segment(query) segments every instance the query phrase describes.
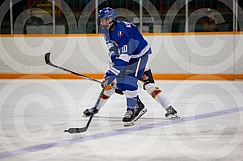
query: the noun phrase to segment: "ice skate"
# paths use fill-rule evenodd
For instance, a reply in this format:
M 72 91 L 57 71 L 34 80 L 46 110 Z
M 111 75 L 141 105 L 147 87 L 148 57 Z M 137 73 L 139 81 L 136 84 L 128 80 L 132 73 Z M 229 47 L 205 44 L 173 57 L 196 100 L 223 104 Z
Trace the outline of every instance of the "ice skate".
M 135 114 L 133 110 L 127 110 L 127 111 L 124 116 L 122 121 L 124 122 L 124 126 L 130 126 L 134 125 L 134 122 Z
M 165 115 L 166 118 L 171 119 L 176 119 L 181 118 L 177 115 L 177 111 L 171 106 L 166 109 L 167 113 Z
M 134 123 L 136 121 L 147 112 L 147 110 L 144 105 L 138 97 L 137 105 L 134 112 L 135 117 L 134 115 L 135 119 L 134 117 Z

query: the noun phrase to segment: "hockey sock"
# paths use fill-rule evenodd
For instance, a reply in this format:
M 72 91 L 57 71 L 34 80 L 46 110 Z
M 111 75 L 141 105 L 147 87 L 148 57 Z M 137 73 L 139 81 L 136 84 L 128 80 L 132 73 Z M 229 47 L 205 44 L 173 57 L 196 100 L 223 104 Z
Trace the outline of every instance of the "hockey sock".
M 109 90 L 105 90 L 102 96 L 101 95 L 101 99 L 97 107 L 97 110 L 100 110 L 104 105 L 110 97 L 113 93 L 114 95 L 115 90 L 116 89 L 112 88 Z
M 127 102 L 127 110 L 134 110 L 137 103 L 137 97 L 132 97 L 134 98 L 126 98 Z
M 154 83 L 148 83 L 150 84 L 146 84 L 145 87 L 146 91 L 161 105 L 164 109 L 166 109 L 171 106 L 171 104 L 167 98 L 163 95 L 161 90 L 156 86 L 155 85 Z
M 127 110 L 134 110 L 135 106 L 136 108 L 137 100 L 137 90 L 132 91 L 128 90 L 127 90 L 123 93 L 125 93 L 127 104 Z

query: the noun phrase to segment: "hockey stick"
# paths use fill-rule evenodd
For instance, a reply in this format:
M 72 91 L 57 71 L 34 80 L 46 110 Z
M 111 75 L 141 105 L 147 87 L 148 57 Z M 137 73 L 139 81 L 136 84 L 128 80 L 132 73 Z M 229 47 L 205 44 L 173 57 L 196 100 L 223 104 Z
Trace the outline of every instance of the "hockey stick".
M 70 128 L 66 130 L 64 130 L 64 132 L 75 133 L 81 133 L 87 131 L 88 128 L 95 113 L 93 112 L 92 113 L 85 127 L 79 128 Z M 93 111 L 94 111 L 95 111 L 98 105 L 105 90 L 105 88 L 103 88 L 99 95 L 99 96 L 94 107 Z M 107 80 L 106 81 L 107 83 Z
M 81 77 L 88 80 L 93 81 L 100 84 L 102 83 L 101 81 L 94 79 L 84 75 L 70 70 L 56 65 L 51 62 L 50 59 L 50 54 L 52 53 L 46 53 L 45 56 L 45 60 L 46 64 L 47 64 L 56 68 L 69 72 L 73 74 Z M 123 95 L 123 92 L 120 90 L 116 88 L 115 91 L 117 94 Z M 107 86 L 109 87 L 113 88 L 111 86 Z
M 65 68 L 58 66 L 54 64 L 50 61 L 50 54 L 52 53 L 46 53 L 45 56 L 45 60 L 46 64 L 47 64 L 56 68 L 69 72 L 73 74 L 81 77 L 85 79 L 99 83 L 101 83 L 101 81 L 91 78 L 81 74 L 75 72 Z

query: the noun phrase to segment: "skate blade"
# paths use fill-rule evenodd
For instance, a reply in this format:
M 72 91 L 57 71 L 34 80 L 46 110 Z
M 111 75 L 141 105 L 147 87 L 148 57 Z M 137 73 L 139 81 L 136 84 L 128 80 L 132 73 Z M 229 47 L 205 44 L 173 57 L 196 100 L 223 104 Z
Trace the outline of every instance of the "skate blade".
M 126 127 L 133 126 L 134 125 L 134 121 L 130 121 L 132 122 L 124 122 L 124 126 Z
M 139 115 L 134 119 L 134 123 L 135 122 L 148 111 L 147 110 L 145 107 L 144 109 L 140 111 Z
M 166 117 L 168 118 L 166 119 L 175 120 L 181 118 L 177 115 L 170 115 Z

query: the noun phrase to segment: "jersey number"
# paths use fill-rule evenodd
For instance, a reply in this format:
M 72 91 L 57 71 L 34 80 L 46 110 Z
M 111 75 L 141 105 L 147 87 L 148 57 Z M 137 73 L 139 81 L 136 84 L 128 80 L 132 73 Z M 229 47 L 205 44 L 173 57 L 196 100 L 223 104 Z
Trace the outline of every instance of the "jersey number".
M 124 45 L 122 48 L 122 53 L 126 53 L 127 51 L 127 45 Z

